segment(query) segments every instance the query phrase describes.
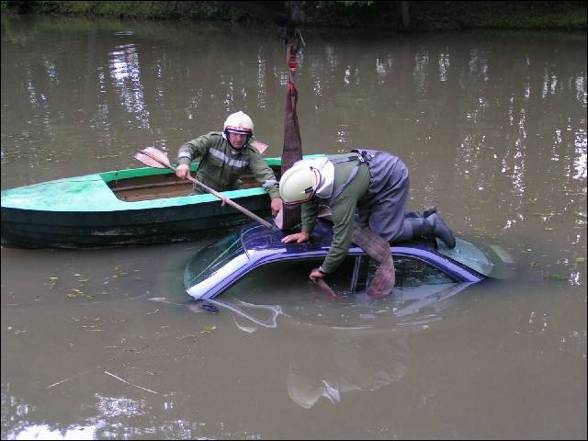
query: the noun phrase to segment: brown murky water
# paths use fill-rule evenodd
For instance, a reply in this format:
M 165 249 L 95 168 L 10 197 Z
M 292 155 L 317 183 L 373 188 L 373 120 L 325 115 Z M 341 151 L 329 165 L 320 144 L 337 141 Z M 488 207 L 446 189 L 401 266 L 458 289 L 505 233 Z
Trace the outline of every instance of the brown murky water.
M 344 300 L 331 301 L 305 281 L 305 274 L 258 273 L 218 298 L 229 306 L 214 314 L 195 309 L 182 287 L 183 266 L 205 242 L 85 251 L 2 249 L 1 368 L 2 438 L 150 439 L 189 438 L 257 439 L 280 438 L 536 438 L 585 439 L 587 435 L 586 174 L 586 34 L 486 32 L 404 35 L 350 31 L 339 34 L 308 31 L 299 74 L 299 114 L 305 153 L 341 151 L 364 145 L 391 151 L 403 158 L 412 172 L 412 209 L 436 203 L 456 232 L 499 241 L 515 258 L 520 268 L 513 280 L 425 293 L 398 290 L 396 298 L 372 304 Z M 64 177 L 137 166 L 131 155 L 141 146 L 155 145 L 173 152 L 188 139 L 219 128 L 228 113 L 241 109 L 253 116 L 258 137 L 271 145 L 268 156 L 281 154 L 286 71 L 284 46 L 272 30 L 214 25 L 66 20 L 2 20 L 1 159 L 2 189 Z

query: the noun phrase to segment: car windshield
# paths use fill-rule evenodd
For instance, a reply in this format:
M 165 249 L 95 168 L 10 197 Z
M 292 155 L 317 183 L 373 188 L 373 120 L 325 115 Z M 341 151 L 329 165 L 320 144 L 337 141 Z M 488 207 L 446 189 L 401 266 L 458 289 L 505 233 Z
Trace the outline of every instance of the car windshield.
M 243 249 L 240 237 L 238 233 L 233 233 L 220 240 L 216 241 L 199 251 L 191 260 L 187 265 L 184 275 L 184 285 L 186 289 L 199 283 L 221 268 L 228 262 L 238 255 L 243 254 Z

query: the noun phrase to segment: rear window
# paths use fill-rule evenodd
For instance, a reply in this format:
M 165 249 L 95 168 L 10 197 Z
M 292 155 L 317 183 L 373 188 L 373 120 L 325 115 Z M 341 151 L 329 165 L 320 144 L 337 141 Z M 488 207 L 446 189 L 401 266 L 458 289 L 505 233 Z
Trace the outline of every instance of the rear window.
M 446 247 L 439 242 L 438 245 L 438 252 L 452 259 L 465 266 L 473 269 L 484 276 L 490 276 L 493 271 L 495 266 L 494 262 L 490 259 L 487 251 L 483 252 L 480 246 L 459 238 L 456 238 L 456 246 L 452 249 Z

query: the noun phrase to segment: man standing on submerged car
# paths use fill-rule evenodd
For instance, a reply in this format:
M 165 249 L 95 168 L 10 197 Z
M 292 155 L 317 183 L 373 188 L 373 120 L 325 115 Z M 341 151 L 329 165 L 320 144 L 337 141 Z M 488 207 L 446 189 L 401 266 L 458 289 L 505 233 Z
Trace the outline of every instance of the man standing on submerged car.
M 218 191 L 234 190 L 239 188 L 239 177 L 248 172 L 252 173 L 256 179 L 268 190 L 271 200 L 271 211 L 274 216 L 281 210 L 282 205 L 275 175 L 261 155 L 250 143 L 254 130 L 254 126 L 250 117 L 241 111 L 229 115 L 224 124 L 223 132 L 211 132 L 194 139 L 184 144 L 179 148 L 176 175 L 184 179 L 189 175 L 191 162 L 195 159 L 201 160 L 195 178 Z M 195 185 L 195 193 L 203 192 Z
M 449 248 L 455 247 L 454 235 L 435 208 L 426 209 L 422 216 L 414 212 L 406 212 L 409 193 L 409 175 L 407 167 L 399 158 L 387 152 L 363 149 L 358 149 L 349 154 L 335 155 L 314 159 L 304 159 L 297 162 L 283 174 L 280 180 L 279 190 L 284 204 L 289 205 L 302 204 L 302 223 L 301 232 L 287 235 L 281 241 L 285 243 L 308 241 L 314 228 L 320 204 L 328 206 L 332 212 L 333 234 L 330 250 L 320 267 L 312 270 L 309 276 L 313 281 L 335 271 L 345 258 L 354 236 L 355 213 L 357 208 L 359 219 L 359 230 L 368 228 L 367 235 L 374 234 L 390 243 L 407 241 L 428 237 L 437 237 Z M 369 241 L 363 240 L 364 244 L 357 244 L 364 248 L 366 243 L 369 248 Z

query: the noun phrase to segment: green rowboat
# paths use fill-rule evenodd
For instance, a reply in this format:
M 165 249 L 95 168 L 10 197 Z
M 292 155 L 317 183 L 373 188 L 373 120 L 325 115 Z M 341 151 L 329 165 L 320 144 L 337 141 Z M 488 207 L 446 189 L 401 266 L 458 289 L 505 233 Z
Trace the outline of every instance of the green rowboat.
M 145 167 L 67 178 L 1 191 L 1 235 L 2 245 L 32 248 L 47 247 L 69 248 L 114 246 L 171 242 L 192 239 L 206 232 L 234 227 L 250 220 L 234 208 L 220 203 L 219 199 L 210 194 L 194 194 L 191 182 L 179 180 L 171 170 Z M 270 199 L 266 191 L 250 176 L 243 176 L 241 189 L 224 192 L 227 197 L 260 216 L 269 216 Z M 280 158 L 266 158 L 266 162 L 279 177 L 281 162 Z M 323 155 L 308 155 L 314 157 Z

